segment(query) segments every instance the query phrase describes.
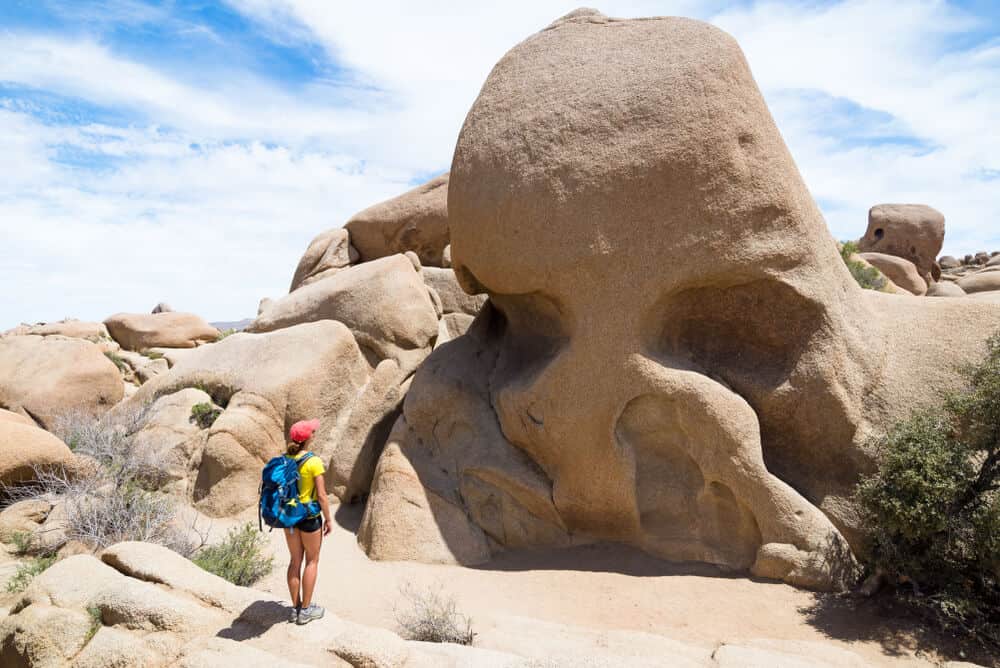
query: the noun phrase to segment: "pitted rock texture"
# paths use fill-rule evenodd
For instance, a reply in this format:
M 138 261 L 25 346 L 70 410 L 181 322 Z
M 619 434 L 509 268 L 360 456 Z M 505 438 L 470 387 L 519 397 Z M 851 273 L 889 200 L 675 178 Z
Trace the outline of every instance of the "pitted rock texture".
M 461 131 L 452 167 L 448 201 L 453 269 L 466 292 L 490 297 L 467 334 L 440 346 L 418 371 L 376 473 L 359 539 L 377 557 L 475 562 L 508 548 L 605 540 L 629 543 L 666 559 L 703 561 L 815 588 L 836 588 L 852 576 L 855 517 L 849 500 L 859 473 L 871 464 L 863 445 L 872 427 L 936 399 L 939 389 L 957 383 L 952 364 L 942 364 L 941 349 L 955 362 L 976 358 L 986 337 L 1000 322 L 1000 311 L 988 304 L 910 300 L 861 290 L 849 275 L 766 107 L 735 40 L 708 24 L 677 18 L 618 20 L 582 9 L 515 46 L 492 70 Z M 914 320 L 932 336 L 909 337 Z

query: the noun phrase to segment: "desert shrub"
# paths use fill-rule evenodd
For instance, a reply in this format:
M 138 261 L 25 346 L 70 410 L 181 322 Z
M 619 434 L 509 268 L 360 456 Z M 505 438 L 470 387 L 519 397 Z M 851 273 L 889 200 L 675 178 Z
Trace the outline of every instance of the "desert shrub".
M 12 593 L 16 593 L 24 591 L 30 583 L 34 577 L 41 573 L 51 566 L 55 561 L 56 555 L 50 555 L 31 559 L 26 562 L 19 565 L 14 574 L 8 582 L 6 587 L 8 592 Z
M 202 548 L 192 559 L 198 566 L 239 586 L 250 586 L 269 574 L 273 569 L 274 561 L 273 557 L 263 555 L 266 539 L 251 522 L 241 526 L 230 529 L 225 539 L 220 543 Z
M 193 405 L 191 411 L 191 421 L 195 422 L 202 429 L 206 429 L 211 427 L 219 416 L 222 414 L 222 410 L 214 407 L 211 403 L 204 402 Z
M 883 290 L 888 285 L 884 275 L 876 268 L 852 258 L 858 251 L 857 243 L 853 241 L 842 242 L 841 251 L 841 256 L 851 275 L 862 288 L 879 291 Z
M 122 541 L 132 540 L 162 544 L 186 556 L 192 554 L 205 540 L 195 525 L 183 526 L 178 517 L 178 506 L 173 498 L 155 491 L 162 481 L 157 453 L 136 443 L 134 436 L 145 423 L 149 408 L 139 406 L 118 410 L 101 418 L 84 413 L 67 413 L 55 420 L 53 431 L 77 453 L 88 457 L 95 463 L 86 474 L 73 474 L 61 469 L 35 468 L 35 482 L 4 490 L 12 500 L 44 497 L 61 508 L 60 520 L 49 529 L 62 531 L 67 541 L 78 541 L 94 549 L 101 549 Z
M 36 537 L 31 531 L 16 531 L 10 535 L 9 540 L 10 544 L 14 547 L 15 554 L 21 556 L 30 554 L 35 548 L 37 543 Z
M 115 364 L 119 371 L 124 373 L 128 371 L 129 368 L 125 360 L 115 353 L 111 351 L 107 351 L 103 353 L 109 360 Z
M 897 593 L 916 609 L 947 630 L 1000 647 L 1000 333 L 988 339 L 985 359 L 962 370 L 968 385 L 961 391 L 947 396 L 940 408 L 917 413 L 889 429 L 885 435 L 875 440 L 876 470 L 858 485 L 857 499 L 870 544 L 868 564 L 873 571 L 885 573 L 895 585 Z
M 164 359 L 164 355 L 156 351 L 146 350 L 141 352 L 141 354 L 151 360 Z
M 402 635 L 407 639 L 419 641 L 471 645 L 475 636 L 470 619 L 458 612 L 454 597 L 445 594 L 441 588 L 420 590 L 407 583 L 399 589 L 405 603 L 402 607 L 397 606 L 394 612 L 397 624 Z
M 238 332 L 235 328 L 230 328 L 221 331 L 217 337 L 216 342 L 222 341 L 224 339 Z

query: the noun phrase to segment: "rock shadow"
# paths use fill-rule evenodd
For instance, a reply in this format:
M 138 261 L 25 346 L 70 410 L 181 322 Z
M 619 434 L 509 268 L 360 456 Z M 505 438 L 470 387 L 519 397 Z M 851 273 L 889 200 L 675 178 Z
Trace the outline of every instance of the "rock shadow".
M 551 570 L 614 573 L 638 577 L 681 576 L 694 576 L 728 578 L 747 578 L 747 573 L 727 570 L 710 564 L 698 562 L 672 562 L 656 558 L 634 547 L 624 544 L 602 542 L 565 548 L 511 550 L 499 553 L 486 563 L 465 567 L 477 570 L 519 572 L 525 571 Z
M 365 510 L 365 500 L 361 500 L 353 503 L 338 503 L 333 514 L 334 520 L 340 526 L 356 535 L 358 533 Z
M 233 621 L 230 626 L 220 630 L 216 635 L 219 637 L 236 641 L 244 641 L 262 636 L 275 625 L 282 624 L 287 624 L 290 611 L 289 606 L 273 600 L 261 600 L 253 603 L 241 612 Z

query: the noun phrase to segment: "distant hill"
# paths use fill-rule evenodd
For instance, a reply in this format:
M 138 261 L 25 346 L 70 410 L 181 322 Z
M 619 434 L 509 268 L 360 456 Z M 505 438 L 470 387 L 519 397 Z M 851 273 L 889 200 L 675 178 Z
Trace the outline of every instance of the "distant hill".
M 222 331 L 230 329 L 234 329 L 238 331 L 241 331 L 247 327 L 253 320 L 253 318 L 249 318 L 238 321 L 232 321 L 210 322 L 211 325 Z

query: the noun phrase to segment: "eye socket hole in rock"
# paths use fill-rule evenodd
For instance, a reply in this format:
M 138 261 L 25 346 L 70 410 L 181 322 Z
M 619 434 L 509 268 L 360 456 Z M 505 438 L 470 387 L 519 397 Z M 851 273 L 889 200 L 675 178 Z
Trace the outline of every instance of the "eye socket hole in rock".
M 710 374 L 722 378 L 735 390 L 749 399 L 751 391 L 778 387 L 787 379 L 823 322 L 822 306 L 805 298 L 788 285 L 772 279 L 762 279 L 734 286 L 692 288 L 666 296 L 652 312 L 652 320 L 645 328 L 648 348 L 655 354 L 690 360 Z
M 568 317 L 556 302 L 542 293 L 515 295 L 490 294 L 490 300 L 493 306 L 494 317 L 500 319 L 495 330 L 500 332 L 501 342 L 496 371 L 500 376 L 530 375 L 544 367 L 545 363 L 555 357 L 570 337 L 565 324 Z
M 878 228 L 874 231 L 873 235 L 877 241 L 882 239 L 884 235 L 884 229 L 882 228 Z

